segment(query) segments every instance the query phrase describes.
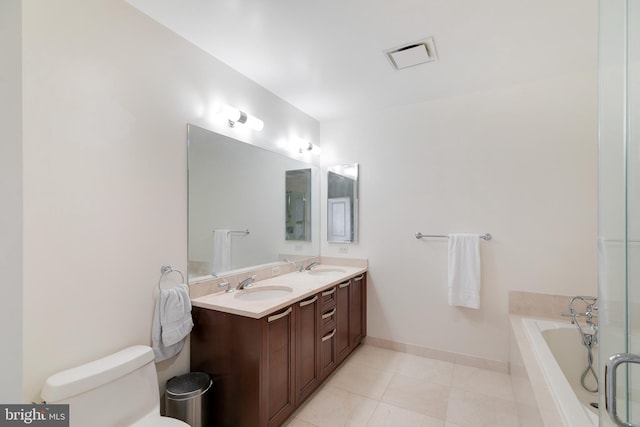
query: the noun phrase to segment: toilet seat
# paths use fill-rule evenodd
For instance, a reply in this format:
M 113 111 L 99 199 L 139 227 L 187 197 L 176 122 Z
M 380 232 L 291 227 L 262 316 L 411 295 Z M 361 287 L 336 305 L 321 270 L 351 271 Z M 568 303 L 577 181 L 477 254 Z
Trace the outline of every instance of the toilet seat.
M 158 415 L 154 416 L 146 417 L 131 425 L 131 427 L 189 427 L 189 424 L 177 419 L 169 417 L 165 417 Z

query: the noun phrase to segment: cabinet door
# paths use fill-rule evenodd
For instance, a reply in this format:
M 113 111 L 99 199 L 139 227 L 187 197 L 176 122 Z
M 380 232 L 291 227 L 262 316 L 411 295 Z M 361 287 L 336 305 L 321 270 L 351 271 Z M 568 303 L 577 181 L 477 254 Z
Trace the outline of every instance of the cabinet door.
M 280 426 L 295 409 L 295 392 L 294 385 L 295 363 L 295 340 L 294 335 L 295 331 L 294 314 L 292 306 L 287 309 L 267 317 L 263 324 L 264 331 L 263 338 L 263 365 L 262 374 L 263 380 L 261 398 L 261 419 L 268 421 L 262 425 L 272 426 Z
M 323 379 L 329 375 L 334 370 L 337 365 L 336 338 L 336 328 L 334 328 L 321 337 L 320 350 L 321 350 L 320 357 L 320 374 Z
M 351 281 L 347 280 L 337 286 L 336 305 L 336 341 L 337 359 L 338 363 L 344 359 L 349 353 L 351 348 L 350 343 L 350 339 L 349 328 L 350 324 L 351 294 L 350 289 Z
M 313 296 L 296 304 L 296 398 L 298 403 L 303 401 L 315 388 L 318 384 L 320 379 L 320 342 L 319 338 L 320 330 L 320 300 L 318 295 Z
M 365 336 L 366 326 L 366 305 L 365 301 L 366 297 L 365 276 L 364 273 L 360 276 L 353 278 L 351 282 L 350 309 L 349 342 L 351 347 L 355 348 Z

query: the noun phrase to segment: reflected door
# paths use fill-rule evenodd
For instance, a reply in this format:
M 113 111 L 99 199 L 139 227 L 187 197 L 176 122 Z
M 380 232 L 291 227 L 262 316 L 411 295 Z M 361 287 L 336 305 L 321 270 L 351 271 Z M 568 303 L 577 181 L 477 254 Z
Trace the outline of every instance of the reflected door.
M 351 242 L 351 198 L 346 197 L 328 199 L 328 220 L 327 224 L 328 228 L 328 241 L 333 242 Z

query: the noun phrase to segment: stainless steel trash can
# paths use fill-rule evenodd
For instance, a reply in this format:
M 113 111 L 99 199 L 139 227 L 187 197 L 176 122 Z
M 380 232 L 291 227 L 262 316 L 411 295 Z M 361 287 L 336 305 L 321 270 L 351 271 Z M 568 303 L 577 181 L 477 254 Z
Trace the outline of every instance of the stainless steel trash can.
M 192 427 L 208 427 L 208 414 L 210 410 L 210 404 L 212 384 L 212 380 L 208 374 L 199 372 L 193 372 L 186 374 L 174 377 L 168 380 L 166 385 L 165 400 L 165 408 L 166 416 L 182 420 L 187 423 Z

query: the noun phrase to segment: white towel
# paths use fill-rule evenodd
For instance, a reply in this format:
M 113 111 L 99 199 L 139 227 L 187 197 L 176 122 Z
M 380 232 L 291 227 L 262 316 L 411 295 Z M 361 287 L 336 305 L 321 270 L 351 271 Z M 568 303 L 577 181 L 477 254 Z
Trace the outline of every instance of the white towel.
M 480 306 L 480 284 L 481 272 L 479 242 L 479 234 L 449 234 L 448 268 L 449 306 L 460 306 L 478 309 Z
M 229 230 L 214 230 L 213 260 L 212 273 L 219 273 L 231 270 L 231 239 Z
M 191 305 L 188 292 L 188 286 L 185 284 L 181 284 L 169 289 L 161 289 L 157 298 L 152 329 L 152 347 L 154 351 L 155 361 L 158 362 L 165 360 L 179 353 L 183 347 L 186 338 L 190 332 L 193 326 L 191 314 Z

